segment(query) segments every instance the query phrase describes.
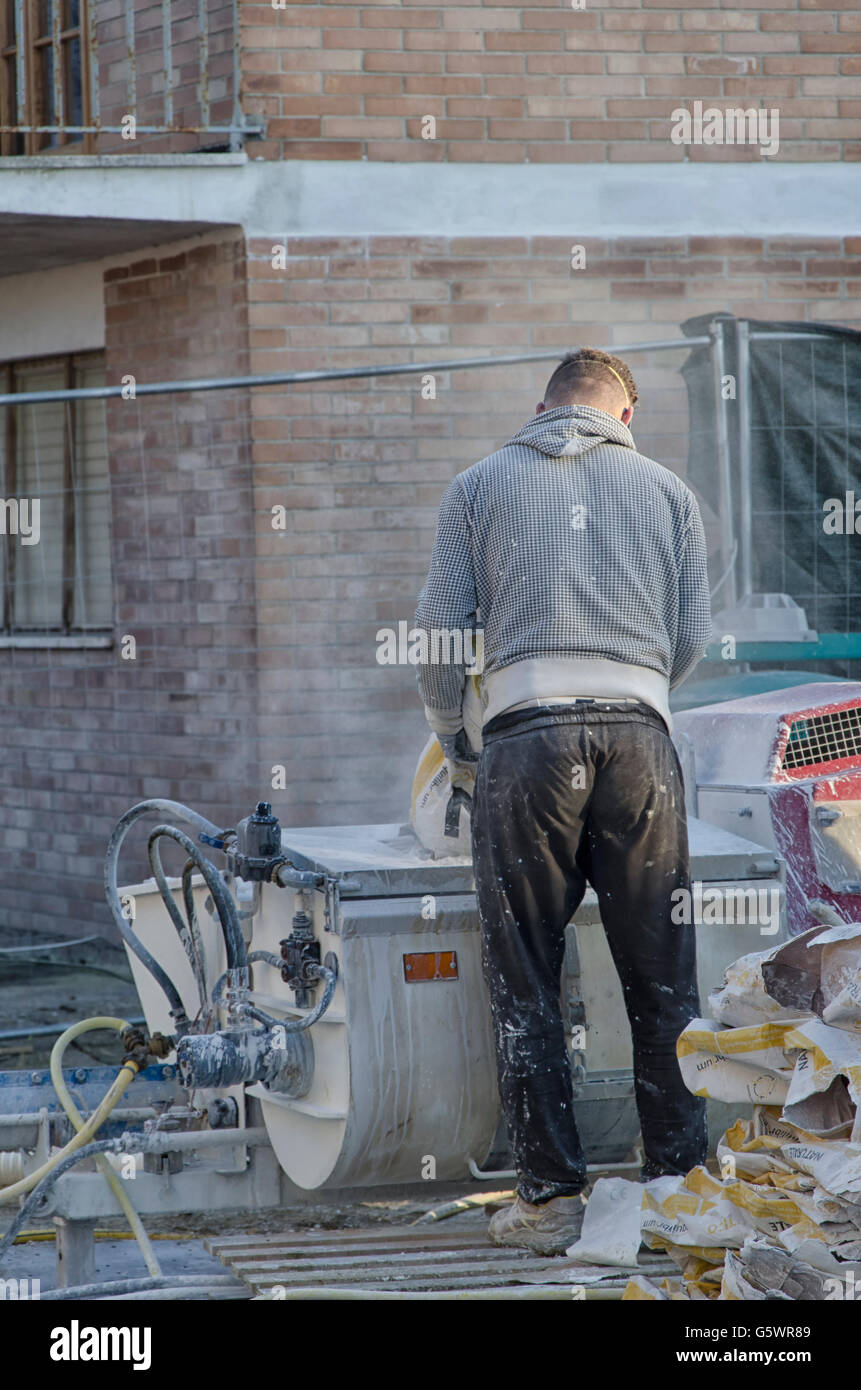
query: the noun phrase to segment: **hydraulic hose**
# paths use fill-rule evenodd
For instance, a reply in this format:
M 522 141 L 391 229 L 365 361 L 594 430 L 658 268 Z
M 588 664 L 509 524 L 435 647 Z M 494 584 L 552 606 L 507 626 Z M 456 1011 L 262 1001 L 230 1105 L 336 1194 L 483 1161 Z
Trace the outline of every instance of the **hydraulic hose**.
M 104 1153 L 124 1154 L 139 1152 L 165 1152 L 164 1143 L 183 1148 L 211 1147 L 209 1141 L 215 1138 L 216 1146 L 225 1143 L 225 1135 L 221 1133 L 156 1134 L 126 1133 L 116 1138 L 85 1143 L 80 1142 L 85 1131 L 83 1129 L 69 1145 L 27 1180 L 30 1186 L 36 1185 L 0 1242 L 0 1263 L 25 1226 L 28 1219 L 42 1204 L 63 1174 L 79 1162 Z M 269 1141 L 266 1129 L 251 1129 L 243 1132 L 238 1142 L 257 1145 Z
M 124 1062 L 117 1076 L 100 1104 L 66 1146 L 37 1169 L 11 1186 L 0 1189 L 0 1203 L 4 1203 L 31 1191 L 44 1179 L 71 1165 L 65 1161 L 69 1159 L 77 1160 L 76 1155 L 89 1146 L 93 1136 L 114 1108 L 141 1068 L 133 1059 Z M 116 1141 L 100 1141 L 108 1145 Z M 4 1247 L 0 1243 L 0 1254 Z M 124 1027 L 122 1020 L 116 1020 Z
M 162 837 L 170 838 L 182 847 L 201 873 L 212 896 L 218 915 L 225 942 L 228 969 L 238 969 L 247 968 L 247 953 L 236 906 L 228 889 L 217 869 L 203 854 L 199 847 L 182 831 L 173 825 L 161 824 L 153 830 L 150 837 L 151 843 Z
M 111 1152 L 122 1152 L 123 1139 L 111 1139 L 82 1144 L 78 1143 L 73 1153 L 70 1145 L 34 1174 L 27 1181 L 32 1186 L 31 1179 L 36 1179 L 37 1185 L 23 1204 L 0 1242 L 0 1264 L 31 1215 L 35 1212 L 63 1174 L 76 1164 L 88 1158 Z M 0 1197 L 5 1198 L 11 1189 L 7 1189 Z M 80 1134 L 71 1143 L 76 1144 Z
M 152 871 L 160 892 L 163 903 L 175 927 L 196 980 L 201 1005 L 206 1005 L 206 986 L 203 972 L 202 951 L 199 939 L 190 923 L 184 920 L 175 900 L 162 865 L 158 844 L 159 834 L 155 832 L 149 836 L 148 855 Z
M 318 1022 L 330 1005 L 336 988 L 337 976 L 334 971 L 323 965 L 313 965 L 308 968 L 308 975 L 325 980 L 324 994 L 308 1015 L 294 1020 L 279 1020 L 250 1004 L 246 1007 L 248 1014 L 269 1027 L 276 1027 L 288 1032 L 300 1032 L 306 1030 Z M 250 965 L 261 959 L 276 968 L 280 968 L 283 964 L 282 960 L 273 953 L 261 950 L 252 952 L 247 958 Z M 220 996 L 224 985 L 228 977 L 225 972 L 217 981 L 212 992 L 212 1003 L 217 1006 L 222 1002 Z
M 65 1031 L 52 1048 L 50 1060 L 50 1073 L 56 1093 L 65 1112 L 76 1131 L 80 1132 L 85 1122 L 66 1085 L 62 1070 L 62 1060 L 69 1043 L 82 1034 L 98 1028 L 112 1028 L 121 1033 L 129 1026 L 122 1020 L 109 1017 L 95 1017 L 78 1022 Z M 138 1243 L 149 1273 L 154 1278 L 161 1278 L 162 1272 L 148 1235 L 137 1212 L 132 1203 L 122 1182 L 104 1155 L 96 1156 L 96 1166 L 103 1175 L 120 1206 Z
M 191 825 L 197 832 L 218 840 L 222 833 L 217 826 L 183 804 L 167 799 L 155 798 L 139 803 L 131 808 L 120 818 L 111 835 L 106 855 L 104 877 L 106 897 L 116 926 L 123 940 L 154 978 L 166 996 L 179 1033 L 187 1031 L 190 1023 L 178 990 L 167 974 L 140 940 L 123 913 L 117 885 L 117 870 L 120 851 L 126 836 L 139 819 L 150 814 L 166 815 Z M 195 844 L 171 825 L 157 828 L 181 844 L 203 874 L 217 908 L 227 952 L 228 963 L 232 968 L 247 969 L 244 941 L 232 899 L 215 867 L 202 855 Z

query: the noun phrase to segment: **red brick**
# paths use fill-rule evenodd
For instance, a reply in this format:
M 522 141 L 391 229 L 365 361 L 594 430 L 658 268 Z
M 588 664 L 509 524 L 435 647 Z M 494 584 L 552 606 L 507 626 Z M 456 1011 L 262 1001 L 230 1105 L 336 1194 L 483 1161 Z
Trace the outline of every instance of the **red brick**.
M 839 35 L 829 34 L 802 34 L 801 39 L 801 51 L 807 53 L 848 54 L 861 52 L 861 33 L 855 34 L 844 33 Z

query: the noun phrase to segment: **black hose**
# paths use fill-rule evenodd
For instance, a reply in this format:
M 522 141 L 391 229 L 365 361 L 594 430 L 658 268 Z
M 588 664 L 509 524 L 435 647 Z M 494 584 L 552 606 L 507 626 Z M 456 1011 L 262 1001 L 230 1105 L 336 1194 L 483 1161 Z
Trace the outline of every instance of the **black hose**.
M 60 1177 L 69 1169 L 84 1159 L 100 1154 L 111 1152 L 116 1153 L 123 1152 L 123 1138 L 91 1142 L 74 1151 L 58 1162 L 54 1168 L 35 1187 L 21 1207 L 8 1230 L 0 1241 L 0 1264 L 29 1218 L 53 1188 Z
M 182 874 L 182 893 L 192 946 L 198 965 L 195 973 L 199 983 L 201 1005 L 205 1007 L 207 1002 L 205 963 L 205 955 L 194 900 L 194 891 L 192 880 L 195 867 L 194 860 L 188 859 L 183 867 Z
M 150 812 L 161 812 L 169 808 L 179 812 L 184 820 L 194 819 L 210 825 L 181 804 L 167 801 L 153 800 L 140 803 L 128 810 L 116 824 L 110 838 L 105 858 L 104 883 L 107 901 L 116 926 L 123 940 L 154 978 L 167 997 L 171 1014 L 176 1021 L 178 1032 L 187 1031 L 189 1021 L 179 993 L 167 974 L 140 940 L 123 914 L 117 886 L 117 868 L 120 848 L 127 833 L 136 821 Z M 210 827 L 217 833 L 216 827 Z
M 137 820 L 150 813 L 169 814 L 215 839 L 220 839 L 221 831 L 214 824 L 182 804 L 168 799 L 155 798 L 137 804 L 126 812 L 116 824 L 109 841 L 105 862 L 104 881 L 107 900 L 116 926 L 123 940 L 154 978 L 166 995 L 178 1033 L 186 1033 L 190 1027 L 190 1022 L 177 988 L 167 974 L 140 940 L 123 913 L 117 885 L 117 869 L 120 850 L 125 837 Z M 200 854 L 197 847 L 189 838 L 170 826 L 161 826 L 157 829 L 181 843 L 202 873 L 216 905 L 231 968 L 247 969 L 245 945 L 235 907 L 228 891 L 214 866 Z
M 306 1030 L 318 1021 L 328 1008 L 334 995 L 337 979 L 336 973 L 325 966 L 311 965 L 308 970 L 309 975 L 325 980 L 324 992 L 320 1000 L 310 1014 L 297 1020 L 287 1021 L 276 1019 L 252 1005 L 248 1005 L 247 1012 L 257 1020 L 269 1027 L 277 1027 L 289 1032 L 298 1032 Z M 261 960 L 279 970 L 284 963 L 281 958 L 268 951 L 258 950 L 249 954 L 248 959 L 249 965 Z M 221 992 L 227 980 L 227 973 L 220 976 L 212 990 L 212 1003 L 217 1006 L 221 1003 Z
M 308 975 L 325 980 L 324 993 L 313 1009 L 307 1016 L 287 1021 L 274 1018 L 251 1004 L 247 1005 L 247 1013 L 270 1028 L 279 1028 L 290 1034 L 306 1030 L 318 1022 L 328 1008 L 334 995 L 337 981 L 337 974 L 327 966 L 313 965 L 308 968 Z
M 175 927 L 196 980 L 201 1004 L 206 1005 L 206 986 L 198 953 L 195 948 L 196 944 L 191 936 L 189 924 L 184 921 L 175 901 L 162 865 L 158 844 L 160 835 L 158 829 L 150 835 L 148 843 L 148 854 L 150 865 L 165 907 Z
M 151 842 L 161 837 L 170 838 L 182 847 L 201 873 L 209 890 L 216 908 L 226 948 L 228 970 L 248 969 L 247 952 L 235 903 L 217 868 L 203 854 L 197 845 L 182 831 L 173 825 L 161 824 L 154 829 L 150 838 Z
M 252 1296 L 248 1287 L 234 1276 L 215 1274 L 214 1275 L 147 1277 L 119 1279 L 40 1292 L 40 1301 L 94 1300 L 118 1298 L 131 1293 L 143 1293 L 164 1290 L 175 1290 L 177 1294 L 184 1293 L 191 1297 L 197 1289 L 204 1296 L 209 1289 L 224 1290 L 226 1294 L 234 1290 L 238 1297 Z

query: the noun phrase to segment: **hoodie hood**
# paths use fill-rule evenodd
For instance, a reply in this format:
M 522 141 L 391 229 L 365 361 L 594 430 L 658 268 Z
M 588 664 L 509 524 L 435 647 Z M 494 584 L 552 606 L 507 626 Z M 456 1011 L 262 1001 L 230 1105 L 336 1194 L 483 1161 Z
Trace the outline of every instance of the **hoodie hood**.
M 540 412 L 509 441 L 510 445 L 521 444 L 533 448 L 551 457 L 567 458 L 580 455 L 602 444 L 609 443 L 635 449 L 635 442 L 629 429 L 614 417 L 596 407 L 573 405 Z

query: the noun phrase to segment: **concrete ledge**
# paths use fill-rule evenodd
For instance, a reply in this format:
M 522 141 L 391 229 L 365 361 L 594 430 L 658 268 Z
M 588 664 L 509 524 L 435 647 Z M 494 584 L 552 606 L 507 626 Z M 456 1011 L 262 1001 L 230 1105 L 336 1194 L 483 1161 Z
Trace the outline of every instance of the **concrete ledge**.
M 80 218 L 97 225 L 110 219 L 142 219 L 194 229 L 204 225 L 239 225 L 251 236 L 521 236 L 610 237 L 707 235 L 716 236 L 834 236 L 861 232 L 857 164 L 843 164 L 515 165 L 378 163 L 341 161 L 271 161 L 242 155 L 171 157 L 118 156 L 84 165 L 84 160 L 2 160 L 0 212 L 33 218 Z

